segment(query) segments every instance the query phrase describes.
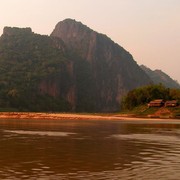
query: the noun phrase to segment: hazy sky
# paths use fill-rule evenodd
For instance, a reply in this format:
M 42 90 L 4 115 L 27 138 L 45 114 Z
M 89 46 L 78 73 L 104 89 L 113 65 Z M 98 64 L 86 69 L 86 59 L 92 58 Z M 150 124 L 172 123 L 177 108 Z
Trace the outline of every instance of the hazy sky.
M 45 34 L 49 35 L 52 31 L 57 23 L 67 18 L 71 18 L 80 21 L 96 31 L 107 35 L 114 41 L 123 47 L 132 54 L 135 60 L 139 64 L 143 64 L 154 70 L 155 69 L 161 69 L 172 77 L 180 82 L 180 5 L 180 0 L 0 0 L 0 34 L 2 34 L 4 26 L 31 27 L 34 32 L 41 34 Z

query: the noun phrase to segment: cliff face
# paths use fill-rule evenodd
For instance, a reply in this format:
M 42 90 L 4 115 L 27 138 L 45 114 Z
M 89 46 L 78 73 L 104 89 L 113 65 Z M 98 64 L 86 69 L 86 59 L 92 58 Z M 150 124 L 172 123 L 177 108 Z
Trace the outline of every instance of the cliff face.
M 169 88 L 176 88 L 180 89 L 180 86 L 178 82 L 174 80 L 168 75 L 162 71 L 160 70 L 154 70 L 154 71 L 147 67 L 143 65 L 139 66 L 143 69 L 141 70 L 145 70 L 143 71 L 150 77 L 153 82 L 153 83 L 158 84 L 160 83 Z
M 144 73 L 133 59 L 133 57 L 125 50 L 106 36 L 102 34 L 97 33 L 81 23 L 71 19 L 67 19 L 58 23 L 55 28 L 51 35 L 53 37 L 57 37 L 63 40 L 68 50 L 76 54 L 77 54 L 89 64 L 94 86 L 92 97 L 95 99 L 96 108 L 100 111 L 115 111 L 119 109 L 119 103 L 123 95 L 128 91 L 139 86 L 145 85 L 150 83 L 151 81 L 148 76 Z
M 75 111 L 76 109 L 76 88 L 75 75 L 74 71 L 73 62 L 71 61 L 67 61 L 64 63 L 60 65 L 62 66 L 59 66 L 59 72 L 55 74 L 50 74 L 47 76 L 41 79 L 38 83 L 38 90 L 41 95 L 47 95 L 54 98 L 55 99 L 62 99 L 66 100 L 66 102 L 70 104 L 70 109 L 68 110 Z

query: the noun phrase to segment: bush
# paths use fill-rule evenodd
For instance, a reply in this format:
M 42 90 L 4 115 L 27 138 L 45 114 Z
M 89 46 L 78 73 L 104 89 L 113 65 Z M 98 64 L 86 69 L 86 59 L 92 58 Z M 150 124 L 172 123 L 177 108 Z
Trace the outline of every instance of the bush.
M 180 89 L 171 89 L 167 88 L 161 84 L 157 84 L 159 85 L 150 85 L 138 88 L 135 89 L 129 92 L 128 93 L 125 97 L 123 97 L 121 104 L 121 108 L 124 110 L 130 110 L 137 106 L 142 105 L 148 103 L 152 100 L 157 99 L 162 99 L 166 101 L 167 100 L 174 100 L 172 99 L 180 100 Z

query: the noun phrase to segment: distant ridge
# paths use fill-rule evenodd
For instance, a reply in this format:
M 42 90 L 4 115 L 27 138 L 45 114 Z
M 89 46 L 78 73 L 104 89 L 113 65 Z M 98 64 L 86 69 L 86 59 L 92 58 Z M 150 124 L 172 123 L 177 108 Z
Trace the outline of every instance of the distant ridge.
M 178 89 L 180 88 L 180 84 L 176 81 L 174 80 L 168 75 L 161 70 L 154 70 L 154 71 L 147 67 L 143 65 L 139 66 L 143 69 L 141 70 L 145 70 L 143 71 L 146 72 L 146 73 L 151 79 L 155 84 L 159 84 L 160 83 L 167 87 L 172 88 L 178 88 Z

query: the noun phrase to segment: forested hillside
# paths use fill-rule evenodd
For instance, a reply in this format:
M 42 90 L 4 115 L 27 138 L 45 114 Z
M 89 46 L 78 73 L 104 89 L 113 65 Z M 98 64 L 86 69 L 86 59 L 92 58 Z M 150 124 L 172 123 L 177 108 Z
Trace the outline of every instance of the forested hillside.
M 68 73 L 65 68 L 68 64 L 68 60 L 66 57 L 63 43 L 59 40 L 36 34 L 32 33 L 30 28 L 21 29 L 17 28 L 10 28 L 6 27 L 3 34 L 0 39 L 0 108 L 13 108 L 24 111 L 26 110 L 35 111 L 48 111 L 69 110 L 69 104 L 66 99 L 60 98 L 56 98 L 51 94 L 46 93 L 46 91 L 41 88 L 41 84 L 42 80 L 48 79 L 52 79 L 56 78 L 61 82 L 65 76 L 68 80 Z

